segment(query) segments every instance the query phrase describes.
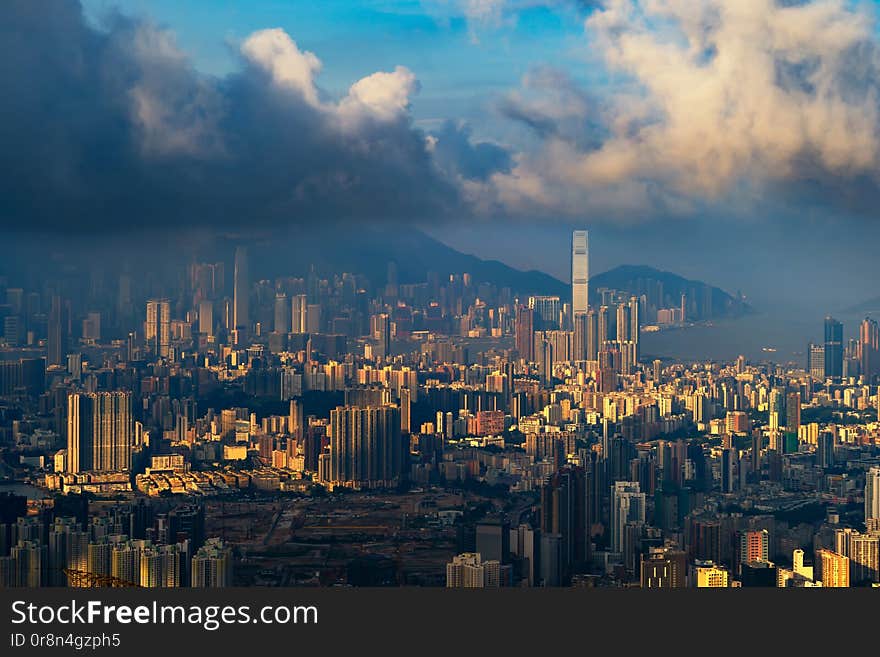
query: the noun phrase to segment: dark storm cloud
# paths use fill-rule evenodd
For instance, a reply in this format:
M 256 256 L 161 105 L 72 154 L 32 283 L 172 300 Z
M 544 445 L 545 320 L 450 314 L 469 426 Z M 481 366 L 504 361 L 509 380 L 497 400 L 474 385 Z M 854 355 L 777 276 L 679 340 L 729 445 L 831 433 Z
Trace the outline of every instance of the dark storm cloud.
M 446 121 L 438 132 L 432 134 L 432 138 L 437 139 L 432 148 L 436 163 L 451 175 L 460 174 L 464 179 L 484 181 L 495 172 L 509 172 L 512 163 L 511 153 L 502 146 L 486 142 L 475 143 L 471 138 L 471 128 L 466 124 L 453 121 Z
M 460 207 L 459 189 L 451 173 L 462 167 L 471 174 L 488 166 L 486 148 L 467 151 L 453 131 L 442 169 L 433 162 L 427 135 L 413 128 L 408 111 L 409 97 L 419 89 L 413 74 L 404 68 L 374 74 L 355 83 L 344 98 L 330 101 L 314 82 L 321 63 L 278 29 L 254 33 L 241 47 L 242 70 L 220 79 L 201 75 L 175 45 L 173 36 L 151 24 L 115 15 L 98 31 L 85 22 L 79 4 L 72 0 L 8 0 L 0 5 L 0 175 L 0 225 L 4 230 L 82 232 L 184 225 L 238 226 L 264 223 L 420 219 L 442 216 Z

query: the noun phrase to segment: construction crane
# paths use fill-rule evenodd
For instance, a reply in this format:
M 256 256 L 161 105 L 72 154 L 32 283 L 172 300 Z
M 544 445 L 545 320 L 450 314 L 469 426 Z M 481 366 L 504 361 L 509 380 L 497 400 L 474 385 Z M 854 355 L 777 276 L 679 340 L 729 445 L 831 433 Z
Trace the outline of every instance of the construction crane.
M 74 588 L 114 588 L 139 587 L 139 585 L 113 576 L 98 574 L 86 571 L 74 569 L 64 568 L 63 573 L 68 577 L 68 586 Z

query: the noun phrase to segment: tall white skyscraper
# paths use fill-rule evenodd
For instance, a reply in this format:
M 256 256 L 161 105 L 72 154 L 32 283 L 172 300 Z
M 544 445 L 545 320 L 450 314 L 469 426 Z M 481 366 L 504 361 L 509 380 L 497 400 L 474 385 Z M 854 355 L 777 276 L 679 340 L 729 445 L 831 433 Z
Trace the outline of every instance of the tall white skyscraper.
M 234 287 L 233 310 L 233 321 L 234 327 L 239 333 L 240 338 L 247 336 L 250 327 L 249 314 L 249 291 L 250 291 L 247 248 L 243 246 L 238 246 L 235 251 L 234 264 Z
M 876 518 L 880 518 L 880 467 L 871 467 L 866 475 L 865 496 L 865 517 L 866 523 L 869 519 Z
M 572 289 L 572 313 L 586 312 L 589 302 L 589 267 L 588 234 L 587 230 L 575 230 L 572 235 L 572 250 L 571 267 Z

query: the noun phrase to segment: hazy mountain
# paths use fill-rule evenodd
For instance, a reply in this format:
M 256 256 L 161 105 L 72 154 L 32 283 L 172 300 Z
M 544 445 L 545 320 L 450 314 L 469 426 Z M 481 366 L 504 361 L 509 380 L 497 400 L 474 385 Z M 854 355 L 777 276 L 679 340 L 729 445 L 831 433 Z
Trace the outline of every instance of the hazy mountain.
M 876 314 L 880 313 L 880 297 L 876 297 L 860 303 L 845 310 L 845 312 L 852 313 L 872 313 Z
M 701 281 L 690 280 L 669 272 L 658 270 L 648 266 L 630 265 L 623 265 L 590 278 L 592 304 L 600 303 L 600 290 L 604 288 L 623 291 L 637 296 L 646 295 L 649 306 L 657 308 L 680 307 L 682 294 L 686 296 L 687 315 L 688 319 L 708 319 L 739 316 L 751 312 L 750 306 L 742 300 L 737 298 L 718 288 Z

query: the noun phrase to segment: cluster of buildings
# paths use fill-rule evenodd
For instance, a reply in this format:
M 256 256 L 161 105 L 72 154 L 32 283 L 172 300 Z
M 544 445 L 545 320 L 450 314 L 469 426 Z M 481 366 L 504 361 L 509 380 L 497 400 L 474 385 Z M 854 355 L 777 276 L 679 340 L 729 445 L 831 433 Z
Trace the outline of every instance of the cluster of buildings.
M 310 271 L 307 277 L 251 280 L 248 248 L 236 248 L 229 286 L 224 262 L 194 264 L 172 284 L 142 283 L 122 272 L 113 296 L 93 280 L 79 289 L 63 286 L 31 291 L 6 285 L 6 318 L 14 317 L 0 364 L 0 477 L 37 486 L 47 496 L 169 500 L 256 496 L 306 496 L 357 490 L 381 498 L 382 491 L 439 488 L 500 496 L 511 504 L 458 518 L 460 550 L 443 562 L 449 586 L 690 586 L 875 584 L 880 458 L 878 324 L 867 318 L 856 340 L 844 346 L 840 322 L 827 318 L 824 344 L 810 346 L 808 363 L 678 362 L 644 357 L 641 344 L 646 321 L 678 321 L 711 307 L 712 295 L 682 300 L 677 312 L 655 280 L 621 290 L 590 290 L 588 235 L 576 230 L 572 240 L 572 298 L 515 291 L 459 274 L 402 284 L 393 262 L 379 285 L 360 274 Z M 76 540 L 95 544 L 95 562 L 68 560 L 63 568 L 145 585 L 160 581 L 145 573 L 163 562 L 164 582 L 196 583 L 196 562 L 230 554 L 227 546 L 201 540 L 186 544 L 169 533 L 119 530 L 98 536 L 84 518 Z M 65 516 L 56 513 L 35 542 L 19 515 L 0 550 L 10 582 L 54 582 L 55 564 L 35 571 L 28 563 L 59 564 L 49 536 L 68 531 Z

